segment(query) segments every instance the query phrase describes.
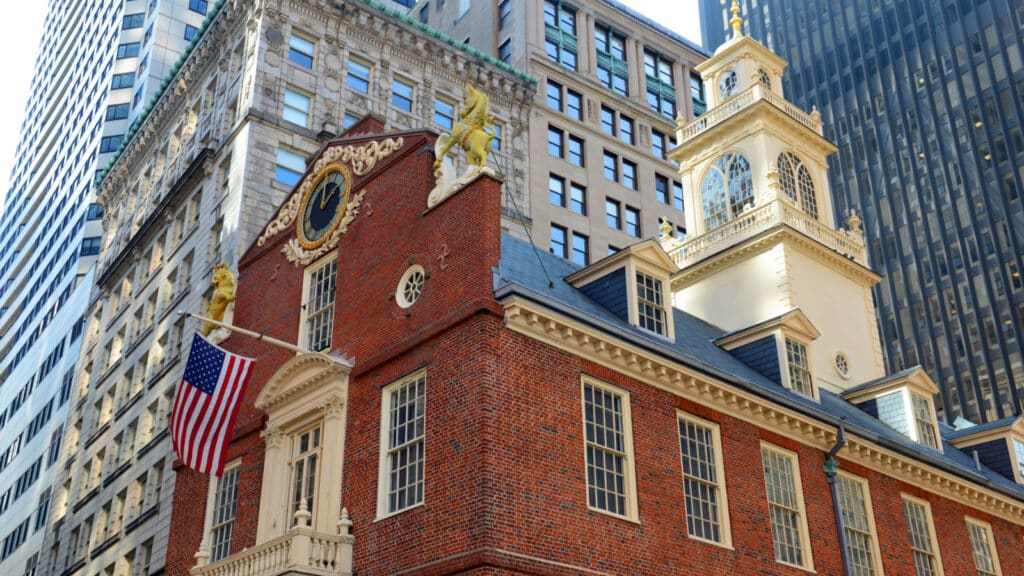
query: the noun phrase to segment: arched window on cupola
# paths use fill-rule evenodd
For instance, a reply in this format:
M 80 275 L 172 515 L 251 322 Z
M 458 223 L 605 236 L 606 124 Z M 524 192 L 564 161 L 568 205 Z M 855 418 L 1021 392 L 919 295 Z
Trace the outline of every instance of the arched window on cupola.
M 818 212 L 814 185 L 809 171 L 796 155 L 789 152 L 784 152 L 779 155 L 777 162 L 780 186 L 787 197 L 802 210 L 812 218 L 817 219 Z
M 720 102 L 722 102 L 734 95 L 737 91 L 737 77 L 736 72 L 732 70 L 728 70 L 721 75 L 719 82 L 719 88 Z
M 715 161 L 709 168 L 702 181 L 701 192 L 706 232 L 723 225 L 729 220 L 738 216 L 745 210 L 754 205 L 753 183 L 750 165 L 745 157 L 736 153 L 729 153 Z
M 758 68 L 758 78 L 760 83 L 770 90 L 772 86 L 771 78 L 767 72 L 762 68 Z

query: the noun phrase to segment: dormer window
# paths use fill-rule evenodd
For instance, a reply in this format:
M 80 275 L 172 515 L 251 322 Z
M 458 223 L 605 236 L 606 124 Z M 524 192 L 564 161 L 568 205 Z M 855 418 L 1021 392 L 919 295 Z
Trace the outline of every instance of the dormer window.
M 1014 449 L 1016 479 L 1018 484 L 1024 484 L 1024 440 L 1019 437 L 1012 437 L 1011 441 Z
M 662 282 L 654 277 L 638 270 L 636 274 L 637 305 L 638 325 L 642 328 L 649 330 L 663 336 L 667 336 Z
M 719 81 L 719 88 L 720 102 L 723 102 L 737 92 L 737 77 L 736 72 L 732 70 L 727 70 L 721 77 Z
M 808 398 L 817 399 L 818 395 L 808 348 L 810 342 L 816 339 L 820 334 L 798 308 L 780 316 L 728 334 L 714 342 L 762 375 L 779 385 Z
M 1024 485 L 1024 417 L 1016 416 L 978 426 L 968 423 L 967 427 L 960 428 L 944 435 L 944 439 L 968 455 L 973 454 L 979 462 L 1017 484 Z
M 938 389 L 921 367 L 915 367 L 899 373 L 865 383 L 847 390 L 842 394 L 843 398 L 856 405 L 865 412 L 886 424 L 918 444 L 942 451 L 940 437 L 932 397 L 938 393 Z
M 931 403 L 929 399 L 919 394 L 911 393 L 911 400 L 916 428 L 917 432 L 918 442 L 934 448 L 938 448 L 938 443 L 935 422 L 932 413 Z
M 813 387 L 806 346 L 790 337 L 785 337 L 785 342 L 789 379 L 789 387 L 796 392 L 806 396 L 814 397 Z

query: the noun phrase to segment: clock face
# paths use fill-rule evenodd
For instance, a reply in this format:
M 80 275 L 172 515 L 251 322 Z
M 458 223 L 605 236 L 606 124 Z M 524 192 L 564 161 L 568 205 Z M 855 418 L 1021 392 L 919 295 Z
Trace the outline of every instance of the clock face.
M 350 179 L 349 172 L 344 166 L 336 164 L 328 167 L 317 176 L 302 202 L 297 233 L 300 244 L 307 249 L 314 249 L 325 243 L 337 227 L 344 214 L 349 197 Z

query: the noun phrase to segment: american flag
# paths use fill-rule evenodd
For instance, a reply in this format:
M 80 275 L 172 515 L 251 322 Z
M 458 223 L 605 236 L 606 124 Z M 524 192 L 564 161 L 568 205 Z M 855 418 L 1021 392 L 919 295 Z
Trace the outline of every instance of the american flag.
M 196 332 L 192 343 L 182 380 L 178 388 L 172 413 L 171 424 L 172 443 L 176 454 L 188 466 L 202 473 L 218 476 L 223 472 L 226 449 L 238 410 L 239 400 L 250 376 L 254 360 L 230 353 L 212 344 Z

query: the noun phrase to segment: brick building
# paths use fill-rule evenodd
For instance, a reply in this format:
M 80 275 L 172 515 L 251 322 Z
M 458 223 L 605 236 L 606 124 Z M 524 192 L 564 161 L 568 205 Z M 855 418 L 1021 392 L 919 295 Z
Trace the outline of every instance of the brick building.
M 1020 421 L 965 434 L 984 451 L 960 451 L 964 433 L 937 427 L 931 402 L 934 386 L 920 370 L 863 379 L 865 352 L 851 343 L 844 355 L 858 384 L 834 391 L 814 347 L 872 340 L 869 334 L 827 335 L 840 326 L 800 307 L 726 332 L 685 309 L 695 265 L 744 266 L 766 254 L 783 260 L 818 252 L 830 236 L 796 218 L 771 223 L 756 245 L 727 243 L 689 268 L 678 268 L 681 245 L 667 233 L 582 268 L 500 231 L 500 182 L 484 176 L 429 210 L 433 134 L 425 132 L 373 134 L 373 126 L 357 126 L 359 135 L 327 142 L 283 207 L 241 259 L 234 325 L 269 326 L 265 335 L 291 341 L 315 331 L 325 352 L 295 353 L 236 335 L 224 347 L 257 359 L 221 478 L 208 478 L 178 465 L 166 574 L 547 574 L 843 574 L 844 557 L 851 574 L 971 573 L 1016 574 L 1024 567 L 1024 490 L 1021 486 Z M 330 181 L 338 182 L 339 205 L 355 206 L 359 212 L 332 222 L 317 221 L 317 205 Z M 819 259 L 819 276 L 862 263 L 845 256 Z M 757 61 L 758 48 L 745 39 L 737 46 Z M 363 159 L 380 149 L 370 170 L 347 159 Z M 762 94 L 752 107 L 776 104 Z

